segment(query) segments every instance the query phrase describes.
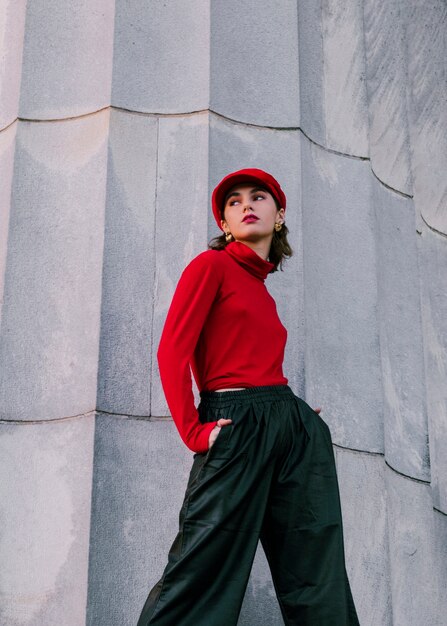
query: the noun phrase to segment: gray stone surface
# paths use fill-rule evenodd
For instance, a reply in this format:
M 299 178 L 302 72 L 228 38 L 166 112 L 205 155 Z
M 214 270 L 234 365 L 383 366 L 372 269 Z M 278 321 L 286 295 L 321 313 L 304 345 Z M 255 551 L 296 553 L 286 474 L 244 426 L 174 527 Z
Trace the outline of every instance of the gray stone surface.
M 20 117 L 32 119 L 60 119 L 94 111 L 110 105 L 113 56 L 114 3 L 101 0 L 34 0 L 26 3 L 26 22 L 20 100 Z
M 0 560 L 2 564 L 0 576 L 0 623 L 5 626 L 79 626 L 85 623 L 93 453 L 94 418 L 92 414 L 80 418 L 35 424 L 0 424 Z
M 171 0 L 164 2 L 157 0 L 116 0 L 112 101 L 113 105 L 128 109 L 148 112 L 175 113 L 196 111 L 209 108 L 210 54 L 210 4 L 208 0 Z
M 0 178 L 0 302 L 3 302 L 4 285 L 6 266 L 6 257 L 8 241 L 8 232 L 10 209 L 11 190 L 13 169 L 17 122 L 7 129 L 0 133 L 0 171 L 2 174 Z M 0 326 L 2 317 L 2 307 L 0 307 Z
M 151 379 L 151 414 L 158 416 L 169 415 L 160 381 L 156 354 L 162 329 L 175 288 L 181 273 L 190 260 L 206 248 L 207 240 L 207 225 L 206 216 L 209 210 L 206 183 L 208 171 L 208 160 L 209 122 L 208 113 L 188 117 L 161 118 L 159 122 L 157 192 L 156 200 L 154 289 L 153 334 L 153 349 Z M 198 392 L 194 387 L 196 402 Z
M 389 549 L 387 523 L 388 516 L 386 491 L 384 476 L 385 466 L 382 455 L 357 452 L 336 447 L 335 451 L 343 518 L 346 563 L 353 596 L 361 626 L 392 626 L 392 601 L 390 589 Z
M 210 109 L 233 119 L 265 126 L 299 127 L 298 45 L 296 24 L 297 18 L 297 0 L 283 0 L 279 2 L 259 2 L 255 0 L 228 0 L 219 2 L 211 2 L 211 50 Z
M 69 122 L 32 124 L 23 122 L 18 127 L 14 169 L 0 340 L 0 419 L 46 419 L 83 413 L 95 408 L 98 355 L 105 195 L 106 149 L 109 114 L 103 113 Z
M 306 398 L 310 401 L 326 408 L 325 418 L 331 428 L 334 440 L 337 444 L 362 450 L 383 451 L 383 407 L 377 311 L 377 284 L 374 216 L 371 199 L 371 175 L 368 163 L 357 159 L 341 158 L 305 140 L 302 144 L 303 224 L 305 322 L 306 326 Z
M 386 475 L 387 502 L 391 580 L 391 595 L 393 602 L 393 624 L 397 626 L 444 626 L 447 612 L 447 596 L 445 592 L 445 584 L 447 577 L 447 517 L 433 510 L 430 486 L 403 477 L 388 469 Z
M 364 156 L 368 156 L 368 120 L 367 97 L 365 85 L 365 66 L 363 20 L 363 0 L 347 0 L 343 2 L 336 0 L 323 0 L 322 4 L 321 25 L 323 40 L 324 61 L 323 70 L 323 96 L 326 127 L 325 146 L 345 153 Z
M 237 626 L 283 626 L 284 624 L 279 607 L 270 573 L 268 563 L 261 545 L 259 544 L 253 565 L 252 572 L 248 584 Z
M 1 61 L 0 74 L 0 130 L 12 123 L 17 118 L 22 68 L 22 58 L 25 22 L 25 13 L 26 3 L 15 0 L 3 0 L 0 4 L 0 57 Z
M 150 388 L 152 347 L 152 317 L 155 261 L 154 254 L 158 122 L 156 118 L 112 111 L 109 144 L 102 280 L 100 350 L 99 360 L 97 408 L 104 411 L 136 415 L 150 415 Z
M 426 392 L 429 432 L 429 442 L 431 473 L 434 506 L 447 514 L 447 384 L 447 334 L 446 330 L 447 310 L 447 243 L 445 237 L 432 231 L 426 226 L 422 224 L 420 240 L 421 284 L 421 301 L 424 339 Z
M 412 168 L 414 180 L 414 195 L 416 206 L 428 224 L 440 232 L 447 234 L 447 149 L 447 68 L 446 64 L 447 52 L 447 5 L 445 0 L 428 0 L 422 3 L 410 2 L 408 7 L 403 6 L 401 13 L 405 30 L 408 53 L 408 67 L 410 114 L 410 133 L 412 149 Z
M 324 111 L 325 103 L 323 95 L 323 86 L 324 74 L 323 70 L 324 58 L 324 46 L 321 23 L 321 0 L 315 0 L 311 2 L 297 2 L 299 62 L 300 96 L 300 126 L 306 134 L 319 144 L 326 145 L 325 134 L 326 124 Z
M 298 2 L 299 53 L 301 105 L 301 127 L 315 141 L 329 148 L 352 155 L 368 156 L 368 120 L 367 97 L 365 86 L 365 64 L 362 2 L 358 0 L 349 0 L 342 2 L 335 0 L 319 0 L 313 3 Z
M 408 194 L 412 194 L 407 95 L 408 85 L 407 74 L 408 70 L 404 29 L 399 8 L 400 0 L 389 0 L 385 3 L 374 0 L 364 0 L 364 20 L 366 67 L 369 119 L 369 143 L 372 168 L 379 179 L 391 187 Z
M 416 231 L 416 222 L 413 202 L 390 191 L 374 179 L 373 184 L 373 200 L 376 218 L 377 240 L 378 313 L 380 336 L 380 351 L 383 392 L 383 411 L 385 442 L 385 458 L 393 468 L 409 476 L 430 480 L 430 463 L 428 445 L 428 435 L 420 292 L 415 286 L 419 281 L 418 242 L 420 236 Z
M 295 393 L 304 394 L 304 341 L 303 268 L 303 249 L 301 215 L 301 135 L 296 131 L 283 131 L 246 127 L 212 116 L 210 128 L 210 192 L 226 173 L 245 167 L 260 167 L 276 175 L 286 194 L 287 202 L 285 219 L 290 232 L 289 241 L 295 254 L 284 265 L 284 270 L 270 275 L 266 278 L 266 285 L 276 302 L 280 318 L 289 333 L 284 364 L 284 372 Z M 208 208 L 209 238 L 221 234 L 212 214 Z
M 166 564 L 167 554 L 178 528 L 178 516 L 192 459 L 192 455 L 181 442 L 171 420 L 137 420 L 98 413 L 96 420 L 95 441 L 95 465 L 93 488 L 89 574 L 89 591 L 86 623 L 90 626 L 134 626 L 150 589 L 160 577 Z

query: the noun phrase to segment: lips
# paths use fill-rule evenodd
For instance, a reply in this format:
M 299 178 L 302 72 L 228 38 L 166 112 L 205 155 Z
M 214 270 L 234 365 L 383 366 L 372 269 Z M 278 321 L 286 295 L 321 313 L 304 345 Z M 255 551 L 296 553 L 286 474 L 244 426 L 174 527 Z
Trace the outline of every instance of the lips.
M 251 215 L 246 217 L 241 221 L 246 222 L 251 222 L 258 221 L 258 219 L 260 219 L 253 215 Z

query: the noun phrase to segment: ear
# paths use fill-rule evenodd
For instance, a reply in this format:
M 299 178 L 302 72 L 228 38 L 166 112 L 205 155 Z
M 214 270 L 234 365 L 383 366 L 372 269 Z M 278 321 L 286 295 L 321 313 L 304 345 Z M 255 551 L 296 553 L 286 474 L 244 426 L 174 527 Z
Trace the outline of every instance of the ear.
M 278 208 L 278 216 L 279 214 L 284 221 L 285 218 L 285 210 L 284 208 L 280 208 L 279 210 Z
M 225 220 L 221 220 L 221 223 L 220 221 L 223 230 L 224 230 L 224 226 L 227 226 L 227 224 Z

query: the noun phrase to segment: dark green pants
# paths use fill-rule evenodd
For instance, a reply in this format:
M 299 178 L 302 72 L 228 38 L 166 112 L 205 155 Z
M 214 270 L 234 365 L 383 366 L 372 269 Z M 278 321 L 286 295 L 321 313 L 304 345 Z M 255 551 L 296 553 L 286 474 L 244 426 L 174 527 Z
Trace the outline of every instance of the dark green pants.
M 179 532 L 169 552 L 168 563 L 161 579 L 151 590 L 136 626 L 234 626 L 237 622 L 257 545 L 260 538 L 267 557 L 284 621 L 287 625 L 330 626 L 359 625 L 346 572 L 338 485 L 330 431 L 324 420 L 286 385 L 254 387 L 238 391 L 202 392 L 198 411 L 202 422 L 225 418 L 233 419 L 232 425 L 223 427 L 209 452 L 195 455 L 180 516 Z

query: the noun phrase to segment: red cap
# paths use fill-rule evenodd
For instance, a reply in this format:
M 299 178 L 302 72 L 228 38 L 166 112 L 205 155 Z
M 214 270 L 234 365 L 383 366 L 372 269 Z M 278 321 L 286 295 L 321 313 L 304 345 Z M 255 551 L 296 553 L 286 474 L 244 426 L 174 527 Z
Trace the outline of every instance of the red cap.
M 236 185 L 251 182 L 257 183 L 271 193 L 278 203 L 280 208 L 286 209 L 286 197 L 277 180 L 270 174 L 260 169 L 253 168 L 237 170 L 225 176 L 215 188 L 212 194 L 212 208 L 214 216 L 219 227 L 222 231 L 221 220 L 221 209 L 223 209 L 225 197 L 229 190 Z

